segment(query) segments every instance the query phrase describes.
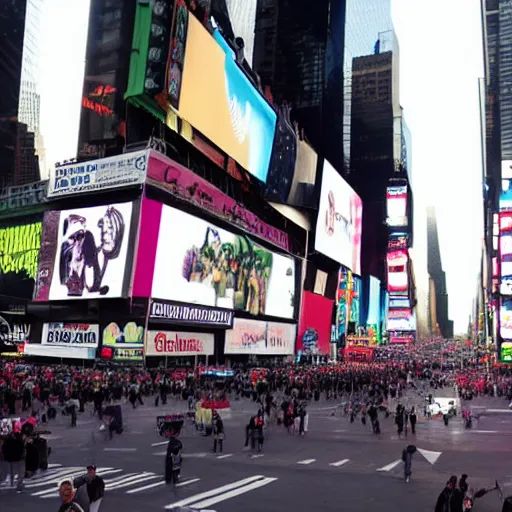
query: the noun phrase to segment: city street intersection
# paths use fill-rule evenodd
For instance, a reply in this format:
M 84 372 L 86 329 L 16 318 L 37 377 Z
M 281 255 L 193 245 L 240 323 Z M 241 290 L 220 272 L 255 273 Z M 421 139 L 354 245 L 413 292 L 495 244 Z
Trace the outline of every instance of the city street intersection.
M 273 427 L 269 429 L 263 453 L 259 455 L 243 449 L 244 429 L 250 415 L 256 412 L 256 404 L 246 401 L 233 401 L 231 417 L 225 421 L 226 433 L 224 453 L 213 454 L 213 438 L 200 436 L 190 424 L 183 430 L 184 458 L 181 479 L 175 490 L 163 482 L 165 442 L 156 432 L 156 415 L 186 410 L 186 403 L 172 401 L 165 407 L 154 408 L 150 399 L 135 411 L 124 405 L 125 431 L 111 441 L 98 428 L 100 423 L 87 412 L 79 416 L 77 429 L 68 428 L 69 418 L 60 417 L 50 427 L 49 442 L 52 448 L 49 470 L 26 481 L 25 491 L 20 494 L 8 489 L 0 489 L 1 509 L 16 512 L 35 506 L 42 512 L 58 510 L 57 483 L 66 478 L 83 473 L 87 464 L 95 463 L 106 482 L 106 496 L 101 510 L 164 510 L 173 506 L 184 506 L 221 512 L 303 510 L 311 509 L 356 511 L 385 506 L 390 510 L 432 511 L 438 494 L 451 474 L 468 473 L 470 485 L 477 489 L 491 486 L 497 478 L 505 492 L 512 494 L 512 470 L 509 463 L 512 452 L 512 417 L 504 400 L 476 401 L 474 413 L 481 415 L 471 430 L 464 430 L 460 416 L 453 418 L 447 428 L 440 420 L 419 418 L 416 436 L 409 434 L 407 439 L 398 439 L 392 418 L 381 417 L 382 435 L 375 436 L 357 419 L 353 424 L 340 412 L 332 416 L 334 402 L 323 401 L 309 405 L 309 433 L 304 437 L 289 435 L 283 428 Z M 412 481 L 409 485 L 403 482 L 402 450 L 410 442 L 420 449 L 414 456 Z M 497 493 L 491 493 L 478 502 L 478 511 L 499 511 L 501 507 Z

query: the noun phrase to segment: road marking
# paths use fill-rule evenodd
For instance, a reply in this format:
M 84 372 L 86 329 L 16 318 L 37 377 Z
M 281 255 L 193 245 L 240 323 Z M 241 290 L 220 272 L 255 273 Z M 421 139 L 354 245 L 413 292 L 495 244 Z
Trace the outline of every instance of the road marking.
M 400 459 L 397 460 L 387 465 L 377 469 L 377 471 L 381 471 L 388 472 L 390 471 L 399 465 L 403 461 Z
M 442 453 L 442 452 L 431 451 L 418 448 L 418 451 L 430 464 L 434 465 Z
M 137 451 L 137 448 L 104 448 L 104 451 L 109 452 L 133 452 Z
M 48 469 L 56 468 L 61 467 L 62 467 L 62 464 L 48 464 Z
M 105 484 L 116 482 L 128 478 L 138 475 L 138 473 L 130 473 L 128 474 L 127 474 L 113 478 L 112 478 L 105 480 L 104 479 Z
M 512 413 L 512 410 L 506 409 L 486 409 L 485 413 Z
M 78 476 L 85 474 L 85 470 L 81 469 L 77 469 L 73 471 L 67 471 L 61 474 L 53 475 L 47 478 L 39 480 L 34 483 L 28 484 L 27 483 L 25 487 L 29 489 L 32 488 L 44 486 L 52 484 L 59 484 L 62 480 L 71 479 Z
M 151 444 L 151 447 L 155 447 L 164 445 L 168 444 L 168 441 L 162 441 L 164 442 L 159 442 Z
M 297 464 L 305 465 L 308 465 L 316 461 L 316 459 L 304 459 L 306 460 L 298 461 Z
M 347 432 L 347 430 L 343 429 L 341 430 L 334 430 L 334 433 L 340 433 Z
M 474 430 L 473 432 L 477 433 L 488 434 L 494 434 L 499 433 L 499 431 L 489 430 Z
M 179 507 L 184 507 L 190 504 L 219 495 L 252 483 L 259 480 L 260 481 L 266 478 L 260 474 L 255 476 L 244 479 L 204 492 L 197 494 L 193 496 L 165 506 L 165 509 L 171 509 Z
M 223 455 L 217 456 L 217 459 L 225 459 L 233 456 L 233 454 L 227 454 Z
M 207 452 L 200 452 L 198 453 L 194 453 L 186 454 L 188 453 L 183 454 L 183 458 L 185 459 L 190 458 L 203 458 L 207 456 Z M 153 455 L 158 456 L 164 456 L 168 453 L 165 451 L 163 452 L 159 452 L 153 453 Z
M 193 479 L 178 483 L 177 485 L 176 483 L 176 487 L 183 487 L 199 481 L 200 481 L 200 478 L 197 478 Z
M 110 489 L 115 490 L 139 484 L 150 480 L 154 480 L 156 478 L 160 478 L 160 475 L 149 474 L 145 474 L 139 475 L 136 479 L 132 479 L 131 481 L 110 484 L 110 486 L 105 486 L 105 489 Z
M 54 492 L 54 493 L 48 495 L 40 496 L 40 498 L 45 499 L 50 498 L 54 498 L 59 497 L 59 493 L 58 492 Z
M 164 481 L 160 481 L 158 482 L 146 485 L 142 487 L 137 488 L 126 491 L 126 494 L 132 494 L 136 493 L 162 485 L 164 485 L 167 483 Z
M 350 459 L 345 459 L 332 463 L 329 464 L 329 465 L 334 467 L 338 467 L 342 466 L 350 461 Z
M 30 495 L 32 496 L 43 496 L 49 493 L 51 493 L 55 492 L 55 487 L 59 485 L 60 482 L 66 479 L 64 476 L 63 478 L 56 482 L 45 482 L 45 484 L 49 484 L 53 486 L 49 489 L 47 489 L 40 491 L 35 492 Z M 110 473 L 117 473 L 123 471 L 122 469 L 115 469 L 117 470 L 105 471 L 107 472 L 102 472 L 102 476 L 103 475 Z
M 264 478 L 263 480 L 257 481 L 244 486 L 222 494 L 209 499 L 207 499 L 198 503 L 194 503 L 194 507 L 200 510 L 209 507 L 218 503 L 232 498 L 243 494 L 256 489 L 267 485 L 277 480 L 277 478 Z
M 111 479 L 107 482 L 105 482 L 105 489 L 110 488 L 110 486 L 115 486 L 118 484 L 138 479 L 139 478 L 145 474 L 146 473 L 131 473 L 133 474 L 124 475 Z
M 259 458 L 264 456 L 264 454 L 255 454 L 253 455 L 249 458 L 254 459 Z

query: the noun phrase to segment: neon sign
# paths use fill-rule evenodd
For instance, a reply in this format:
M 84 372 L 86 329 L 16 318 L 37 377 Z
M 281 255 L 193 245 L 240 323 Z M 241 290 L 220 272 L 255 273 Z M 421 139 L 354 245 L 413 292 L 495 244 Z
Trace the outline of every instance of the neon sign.
M 17 274 L 23 272 L 27 274 L 29 278 L 35 279 L 37 271 L 42 225 L 41 221 L 30 224 L 14 226 L 0 229 L 0 273 L 5 274 L 12 272 Z
M 98 102 L 89 99 L 83 96 L 82 101 L 82 107 L 91 110 L 95 112 L 101 116 L 113 116 L 113 110 Z

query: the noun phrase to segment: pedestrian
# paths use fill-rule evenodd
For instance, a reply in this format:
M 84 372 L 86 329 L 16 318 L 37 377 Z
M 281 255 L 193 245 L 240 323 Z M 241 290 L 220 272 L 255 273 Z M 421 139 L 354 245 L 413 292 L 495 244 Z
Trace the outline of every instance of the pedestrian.
M 409 417 L 409 419 L 411 426 L 411 431 L 414 436 L 416 432 L 416 428 L 417 418 L 416 411 L 414 406 L 412 406 L 411 409 Z
M 222 454 L 223 448 L 223 441 L 225 437 L 224 432 L 224 427 L 223 422 L 219 414 L 214 410 L 213 417 L 213 429 L 214 441 L 213 450 L 215 454 L 217 451 L 217 445 L 219 448 L 219 450 Z
M 447 482 L 445 487 L 440 494 L 437 500 L 435 508 L 435 512 L 452 512 L 452 505 L 453 501 L 454 493 L 457 483 L 457 477 L 453 475 Z
M 96 466 L 93 464 L 87 466 L 87 473 L 84 475 L 76 478 L 73 482 L 74 487 L 77 489 L 77 494 L 79 494 L 82 487 L 85 486 L 85 490 L 89 501 L 89 512 L 98 512 L 104 496 L 105 488 L 104 480 L 96 474 Z
M 412 458 L 413 454 L 417 451 L 416 447 L 413 445 L 409 445 L 402 451 L 402 459 L 404 463 L 404 478 L 406 483 L 410 483 L 410 478 L 412 474 Z
M 59 493 L 61 500 L 61 505 L 58 512 L 84 512 L 84 508 L 76 501 L 77 496 L 71 480 L 64 480 L 59 486 Z
M 23 489 L 25 470 L 25 461 L 26 451 L 24 438 L 21 432 L 11 432 L 4 441 L 2 445 L 2 453 L 7 469 L 8 475 L 10 478 L 10 486 L 14 488 L 14 478 L 16 474 L 18 476 L 16 490 L 20 493 Z

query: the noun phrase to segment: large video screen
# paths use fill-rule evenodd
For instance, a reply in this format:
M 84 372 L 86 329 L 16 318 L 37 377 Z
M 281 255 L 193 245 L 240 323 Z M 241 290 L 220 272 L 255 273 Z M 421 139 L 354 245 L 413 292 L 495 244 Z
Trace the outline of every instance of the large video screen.
M 294 317 L 295 303 L 295 262 L 293 258 L 270 251 L 257 244 L 247 236 L 234 234 L 218 227 L 211 223 L 174 208 L 164 205 L 162 208 L 151 297 L 245 311 L 253 315 L 267 315 L 290 319 Z
M 0 294 L 12 297 L 28 299 L 32 298 L 35 280 L 37 273 L 39 255 L 41 243 L 42 222 L 21 222 L 17 224 L 0 227 Z
M 370 275 L 369 280 L 369 297 L 368 312 L 367 325 L 378 325 L 380 322 L 380 314 L 381 292 L 381 285 L 380 280 Z
M 181 116 L 254 176 L 264 182 L 267 178 L 277 117 L 275 112 L 239 67 L 235 60 L 235 55 L 222 36 L 218 29 L 214 30 L 213 37 L 195 17 L 190 15 L 188 21 L 184 63 L 179 100 L 179 112 Z
M 329 162 L 325 159 L 324 164 L 319 208 L 315 239 L 315 250 L 325 255 L 351 270 L 356 274 L 360 275 L 361 271 L 360 262 L 363 203 L 360 198 Z
M 49 211 L 45 213 L 38 274 L 34 300 L 43 301 L 101 298 L 116 298 L 123 297 L 132 211 L 132 202 L 101 206 L 97 206 L 59 211 Z
M 387 225 L 394 227 L 400 227 L 407 226 L 408 221 L 407 218 L 407 186 L 394 186 L 387 188 Z
M 407 251 L 400 250 L 387 253 L 388 277 L 388 291 L 392 294 L 405 294 L 408 290 L 408 255 Z

